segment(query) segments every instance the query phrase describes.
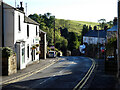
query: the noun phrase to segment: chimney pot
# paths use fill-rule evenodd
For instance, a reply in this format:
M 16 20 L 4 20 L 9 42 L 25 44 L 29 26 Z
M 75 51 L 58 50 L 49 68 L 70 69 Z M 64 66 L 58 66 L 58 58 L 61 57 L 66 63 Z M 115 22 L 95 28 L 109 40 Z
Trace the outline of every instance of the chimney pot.
M 24 2 L 20 2 L 21 8 L 20 6 L 19 10 L 24 11 L 24 7 L 23 9 L 22 4 Z
M 20 2 L 21 8 L 22 6 L 22 2 Z

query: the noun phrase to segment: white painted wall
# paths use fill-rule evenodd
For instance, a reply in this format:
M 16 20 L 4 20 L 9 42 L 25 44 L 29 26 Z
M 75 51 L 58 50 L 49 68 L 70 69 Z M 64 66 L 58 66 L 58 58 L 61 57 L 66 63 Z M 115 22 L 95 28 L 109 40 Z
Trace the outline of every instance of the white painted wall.
M 31 55 L 31 51 L 32 51 L 31 47 L 36 44 L 39 44 L 39 41 L 36 41 L 36 38 L 39 38 L 39 25 L 29 24 L 30 23 L 25 23 L 24 13 L 20 12 L 19 10 L 15 10 L 10 6 L 5 4 L 4 7 L 4 35 L 5 40 L 4 42 L 6 47 L 9 47 L 13 49 L 17 54 L 17 60 L 18 64 L 17 64 L 20 69 L 21 69 L 25 68 L 28 63 L 32 61 Z M 25 44 L 24 48 L 25 46 L 25 61 L 26 62 L 22 63 L 22 54 L 21 56 L 23 46 L 22 43 L 23 40 Z M 39 55 L 40 54 L 36 55 L 36 51 L 38 50 L 39 52 L 39 48 L 38 46 L 37 50 L 35 50 L 35 61 L 38 60 L 39 60 Z M 20 19 L 21 31 L 19 31 L 18 24 L 18 17 L 20 14 Z M 27 46 L 29 43 L 29 59 L 27 56 Z M 29 37 L 27 37 L 27 25 L 29 25 Z M 36 25 L 37 27 L 38 34 L 36 37 Z M 17 42 L 20 42 L 19 45 L 16 45 Z M 5 9 L 5 8 L 9 8 L 10 9 Z M 18 46 L 20 47 L 17 47 Z M 17 51 L 18 50 L 20 51 Z
M 91 37 L 83 36 L 83 43 L 93 44 L 97 44 L 99 41 L 100 44 L 104 44 L 106 39 L 104 38 L 99 38 L 99 39 L 96 37 Z
M 26 24 L 29 25 L 29 37 L 27 37 L 26 46 L 27 45 L 29 45 L 29 49 L 30 53 L 29 54 L 29 59 L 28 57 L 26 62 L 28 63 L 31 62 L 32 58 L 31 54 L 32 50 L 33 49 L 31 49 L 33 45 L 38 44 L 40 43 L 38 42 L 36 42 L 35 38 L 37 38 L 35 37 L 39 38 L 39 26 L 38 25 L 30 24 Z M 38 60 L 39 60 L 39 54 L 37 55 L 35 55 L 35 61 Z M 37 26 L 38 35 L 36 36 L 36 28 Z M 38 50 L 39 52 L 39 47 L 38 46 L 36 51 L 35 49 L 35 54 Z M 27 36 L 27 32 L 26 35 Z

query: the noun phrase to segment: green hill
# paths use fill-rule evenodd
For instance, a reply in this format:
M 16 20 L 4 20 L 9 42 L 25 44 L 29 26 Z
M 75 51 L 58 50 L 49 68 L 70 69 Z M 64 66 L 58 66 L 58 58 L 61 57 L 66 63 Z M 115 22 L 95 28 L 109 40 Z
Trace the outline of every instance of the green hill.
M 88 27 L 91 26 L 92 28 L 97 25 L 99 24 L 97 23 L 91 22 L 79 21 L 71 20 L 57 19 L 49 13 L 45 13 L 44 15 L 38 14 L 40 15 L 36 14 L 30 14 L 29 17 L 34 20 L 40 24 L 40 29 L 46 32 L 47 32 L 47 36 L 46 37 L 48 44 L 47 46 L 50 47 L 48 46 L 53 46 L 54 44 L 54 19 L 55 21 L 55 47 L 63 52 L 64 56 L 66 51 L 67 50 L 73 51 L 71 50 L 75 49 L 78 49 L 80 44 L 81 44 L 81 36 L 83 35 L 81 35 L 83 28 L 84 25 L 84 33 L 87 29 L 88 32 Z
M 56 19 L 55 23 L 56 29 L 61 28 L 59 27 L 66 28 L 67 28 L 69 32 L 75 32 L 79 37 L 81 34 L 81 32 L 83 28 L 83 25 L 87 25 L 89 28 L 89 26 L 94 27 L 96 25 L 98 25 L 98 23 L 92 22 L 80 21 L 70 20 L 60 19 Z

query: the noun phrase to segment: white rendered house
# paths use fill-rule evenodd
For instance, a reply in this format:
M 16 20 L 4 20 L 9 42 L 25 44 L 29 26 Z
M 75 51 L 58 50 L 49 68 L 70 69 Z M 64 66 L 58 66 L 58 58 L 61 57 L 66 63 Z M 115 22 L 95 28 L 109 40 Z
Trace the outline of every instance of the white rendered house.
M 18 69 L 22 69 L 26 67 L 27 63 L 28 65 L 29 63 L 40 59 L 40 55 L 36 53 L 39 51 L 40 51 L 39 40 L 40 42 L 39 31 L 39 24 L 34 21 L 31 19 L 25 16 L 24 9 L 21 3 L 21 7 L 19 8 L 15 8 L 5 3 L 3 3 L 3 15 L 4 23 L 3 21 L 4 26 L 3 30 L 4 32 L 4 36 L 3 34 L 4 38 L 3 40 L 4 42 L 4 47 L 10 47 L 14 52 L 15 50 L 15 52 L 17 56 L 17 67 Z M 36 48 L 34 49 L 31 47 L 36 46 Z
M 106 40 L 106 31 L 104 30 L 98 30 L 100 31 L 96 30 L 91 30 L 83 36 L 83 43 L 91 44 L 95 44 L 100 43 L 101 44 L 105 44 Z

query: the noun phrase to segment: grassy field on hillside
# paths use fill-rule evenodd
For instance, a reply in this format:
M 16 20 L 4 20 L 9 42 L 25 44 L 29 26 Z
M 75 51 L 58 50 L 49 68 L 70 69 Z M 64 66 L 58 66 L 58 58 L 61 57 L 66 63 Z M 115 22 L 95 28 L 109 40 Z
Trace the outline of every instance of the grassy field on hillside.
M 96 25 L 98 25 L 98 23 L 90 22 L 82 21 L 68 20 L 60 19 L 56 19 L 55 24 L 56 22 L 55 26 L 56 24 L 56 28 L 60 28 L 60 27 L 64 28 L 68 28 L 69 33 L 70 32 L 75 32 L 79 37 L 81 34 L 81 32 L 83 28 L 83 25 L 87 25 L 89 28 L 90 24 L 92 28 L 93 27 Z

